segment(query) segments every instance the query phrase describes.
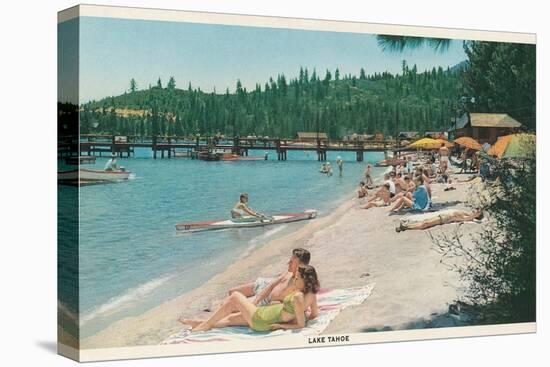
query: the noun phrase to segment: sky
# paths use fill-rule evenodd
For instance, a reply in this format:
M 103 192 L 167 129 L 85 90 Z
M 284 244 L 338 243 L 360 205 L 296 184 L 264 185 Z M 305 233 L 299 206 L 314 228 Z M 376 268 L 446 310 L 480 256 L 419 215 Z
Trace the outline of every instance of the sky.
M 420 71 L 440 66 L 444 68 L 455 65 L 467 58 L 463 50 L 461 41 L 452 42 L 448 51 L 439 54 L 428 48 L 398 53 L 383 51 L 377 44 L 375 36 L 366 34 L 251 27 L 175 22 L 88 17 L 80 17 L 79 85 L 80 103 L 109 96 L 122 94 L 129 89 L 131 77 L 137 81 L 138 89 L 146 89 L 160 78 L 165 86 L 170 76 L 174 76 L 178 88 L 186 89 L 189 82 L 204 91 L 223 93 L 228 88 L 233 93 L 238 79 L 248 89 L 253 89 L 258 82 L 263 86 L 272 76 L 275 80 L 278 74 L 284 74 L 287 80 L 298 76 L 300 67 L 308 68 L 310 75 L 314 68 L 322 79 L 327 69 L 333 73 L 337 67 L 342 75 L 347 74 L 358 75 L 362 67 L 368 74 L 386 71 L 400 74 L 402 59 L 412 67 L 415 63 Z M 76 19 L 59 24 L 59 40 L 71 38 L 65 33 L 74 32 Z M 60 62 L 68 58 L 67 65 L 74 56 L 73 47 L 67 47 L 59 53 Z M 60 70 L 60 84 L 72 74 Z

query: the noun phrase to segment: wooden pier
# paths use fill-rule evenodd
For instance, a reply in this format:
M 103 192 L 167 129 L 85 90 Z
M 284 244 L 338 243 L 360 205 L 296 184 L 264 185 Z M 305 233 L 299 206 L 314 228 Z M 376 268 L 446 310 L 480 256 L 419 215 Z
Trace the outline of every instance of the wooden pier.
M 176 157 L 176 152 L 185 151 L 189 153 L 202 151 L 210 149 L 224 149 L 243 156 L 248 156 L 249 150 L 276 151 L 278 160 L 283 161 L 287 160 L 287 151 L 315 151 L 319 161 L 327 161 L 327 151 L 350 152 L 356 152 L 356 161 L 364 161 L 364 152 L 379 152 L 396 151 L 397 144 L 395 140 L 383 141 L 357 141 L 323 140 L 304 142 L 297 139 L 287 139 L 252 137 L 238 137 L 221 139 L 214 137 L 180 137 L 174 136 L 168 137 L 164 136 L 150 137 L 99 135 L 80 135 L 80 155 L 94 156 L 114 153 L 121 157 L 134 157 L 135 148 L 148 148 L 152 150 L 153 158 L 169 158 Z

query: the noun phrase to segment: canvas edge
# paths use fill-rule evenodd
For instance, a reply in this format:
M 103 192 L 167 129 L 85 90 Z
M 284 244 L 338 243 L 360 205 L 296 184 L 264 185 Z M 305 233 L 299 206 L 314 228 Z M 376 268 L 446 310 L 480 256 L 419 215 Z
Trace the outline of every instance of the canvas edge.
M 537 37 L 535 33 L 526 33 L 502 31 L 491 31 L 373 23 L 263 16 L 159 9 L 80 4 L 58 12 L 58 24 L 82 16 L 183 22 L 277 28 L 374 34 L 400 35 L 404 34 L 422 37 L 435 37 L 483 41 L 537 44 Z M 264 339 L 260 341 L 214 343 L 210 346 L 200 345 L 162 345 L 91 349 L 77 349 L 57 341 L 58 355 L 80 362 L 197 355 L 238 352 L 245 352 L 335 346 L 373 344 L 380 343 L 491 336 L 536 333 L 536 322 L 528 323 L 456 327 L 429 329 L 388 331 L 372 333 L 349 334 L 350 342 L 335 344 L 312 345 L 307 343 L 307 338 L 290 336 L 283 341 L 274 341 L 268 342 Z
M 505 31 L 492 31 L 465 29 L 376 23 L 328 20 L 271 16 L 246 15 L 221 13 L 149 8 L 128 7 L 81 4 L 74 7 L 63 10 L 58 13 L 58 22 L 66 21 L 79 16 L 166 21 L 231 25 L 255 27 L 265 27 L 308 30 L 376 34 L 397 35 L 406 34 L 412 36 L 502 42 L 536 44 L 536 34 Z
M 288 336 L 282 338 L 263 338 L 259 340 L 250 340 L 245 342 L 241 340 L 232 342 L 228 341 L 211 343 L 162 345 L 90 349 L 80 349 L 80 362 L 89 362 L 115 360 L 184 356 L 241 352 L 268 351 L 305 348 L 372 344 L 394 342 L 420 341 L 425 340 L 460 338 L 536 333 L 536 322 L 479 326 L 454 327 L 427 329 L 387 331 L 353 334 L 343 334 L 329 336 L 339 336 L 345 335 L 349 336 L 349 342 L 314 344 L 309 343 L 308 338 L 303 336 Z M 319 336 L 329 337 L 323 334 Z

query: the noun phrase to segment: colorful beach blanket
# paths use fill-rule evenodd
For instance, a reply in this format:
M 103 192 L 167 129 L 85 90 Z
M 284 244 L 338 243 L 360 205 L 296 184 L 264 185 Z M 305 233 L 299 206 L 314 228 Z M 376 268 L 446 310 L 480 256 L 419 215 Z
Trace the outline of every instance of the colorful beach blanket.
M 343 309 L 349 306 L 358 305 L 365 301 L 371 293 L 374 285 L 368 285 L 366 286 L 353 288 L 329 290 L 322 290 L 317 294 L 318 298 L 319 316 L 314 320 L 308 321 L 305 328 L 294 330 L 279 330 L 268 332 L 258 332 L 254 331 L 248 327 L 232 327 L 213 329 L 206 332 L 199 332 L 193 333 L 188 329 L 184 329 L 164 340 L 161 344 L 171 344 L 194 343 L 244 340 L 279 337 L 289 335 L 300 335 L 307 336 L 320 334 Z

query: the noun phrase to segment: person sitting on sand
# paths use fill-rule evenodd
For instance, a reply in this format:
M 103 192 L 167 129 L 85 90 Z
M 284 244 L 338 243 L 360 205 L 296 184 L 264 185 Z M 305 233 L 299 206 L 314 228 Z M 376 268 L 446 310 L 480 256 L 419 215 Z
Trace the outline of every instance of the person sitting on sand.
M 458 209 L 451 209 L 449 210 L 439 212 L 432 217 L 423 220 L 418 222 L 412 222 L 407 219 L 403 218 L 400 220 L 400 224 L 396 228 L 396 232 L 401 232 L 407 230 L 424 230 L 438 225 L 442 225 L 450 223 L 459 223 L 476 220 L 480 220 L 483 218 L 483 214 L 481 210 L 477 209 L 472 212 Z
M 408 185 L 403 178 L 401 173 L 397 173 L 394 179 L 394 181 L 396 188 L 396 195 L 397 195 L 402 192 L 407 191 L 408 187 Z
M 309 265 L 299 265 L 293 280 L 294 290 L 286 295 L 281 303 L 263 306 L 256 305 L 240 292 L 234 292 L 226 299 L 222 305 L 211 317 L 204 321 L 189 323 L 193 331 L 207 331 L 213 328 L 218 328 L 230 326 L 249 326 L 252 330 L 262 332 L 281 329 L 300 329 L 305 327 L 307 319 L 312 319 L 318 316 L 319 312 L 316 295 L 319 290 L 320 286 L 315 268 Z M 231 324 L 226 323 L 228 316 L 232 318 Z M 309 309 L 309 316 L 305 315 Z
M 390 199 L 394 197 L 396 194 L 396 186 L 391 177 L 389 173 L 385 173 L 387 174 L 384 174 L 384 183 L 389 185 Z
M 389 205 L 391 201 L 390 192 L 390 187 L 389 183 L 385 183 L 375 194 L 374 196 L 369 199 L 367 205 L 366 205 L 361 208 L 365 209 L 369 209 L 373 207 L 378 207 L 385 206 Z
M 231 216 L 233 219 L 244 220 L 257 220 L 257 218 L 266 218 L 266 216 L 255 211 L 248 207 L 248 194 L 243 192 L 240 196 L 239 201 L 235 205 L 231 211 Z
M 367 196 L 368 194 L 368 193 L 367 189 L 365 185 L 365 182 L 361 181 L 359 184 L 359 189 L 358 187 L 357 192 L 358 198 L 363 198 Z
M 402 179 L 403 183 L 404 184 L 400 184 L 401 188 L 401 192 L 397 193 L 396 196 L 391 199 L 391 202 L 393 202 L 404 196 L 408 195 L 408 197 L 412 197 L 412 194 L 416 188 L 416 186 L 412 180 L 407 175 Z
M 431 204 L 426 187 L 425 187 L 422 176 L 416 176 L 414 181 L 416 188 L 412 196 L 406 195 L 397 200 L 395 206 L 390 210 L 395 213 L 403 208 L 410 208 L 414 210 L 425 210 L 429 209 Z

